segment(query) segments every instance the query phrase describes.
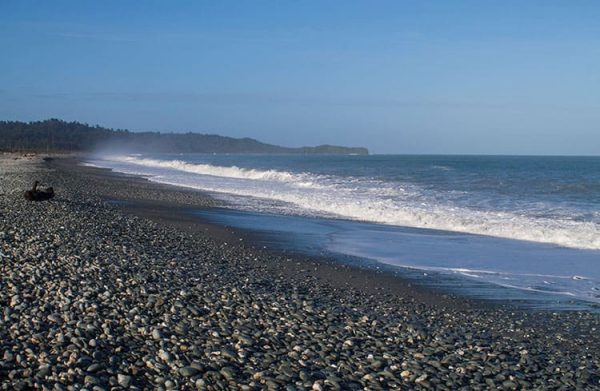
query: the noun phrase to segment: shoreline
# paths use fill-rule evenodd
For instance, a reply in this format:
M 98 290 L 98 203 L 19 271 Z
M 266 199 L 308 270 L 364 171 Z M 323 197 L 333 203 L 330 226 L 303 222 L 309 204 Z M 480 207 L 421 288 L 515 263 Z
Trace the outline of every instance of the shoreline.
M 59 389 L 98 388 L 227 389 L 443 389 L 600 388 L 600 318 L 588 312 L 531 312 L 493 306 L 435 293 L 390 276 L 314 259 L 251 248 L 252 239 L 238 231 L 184 218 L 186 209 L 215 206 L 215 202 L 196 191 L 175 188 L 75 164 L 76 160 L 59 158 L 45 164 L 40 158 L 8 164 L 3 159 L 0 180 L 5 191 L 0 197 L 1 276 L 0 316 L 0 383 L 3 389 L 53 388 Z M 34 177 L 55 188 L 57 197 L 48 203 L 27 203 L 21 195 Z M 106 200 L 127 201 L 120 204 Z
M 414 296 L 417 300 L 433 305 L 443 304 L 461 308 L 505 308 L 509 310 L 554 311 L 576 311 L 581 310 L 598 312 L 600 308 L 598 303 L 568 296 L 554 295 L 550 292 L 542 293 L 523 291 L 518 288 L 509 288 L 475 280 L 462 279 L 414 267 L 406 267 L 340 254 L 307 254 L 297 250 L 283 246 L 274 248 L 269 244 L 269 251 L 264 251 L 259 237 L 260 233 L 252 228 L 241 228 L 224 224 L 202 216 L 202 210 L 219 214 L 219 207 L 229 209 L 228 205 L 201 190 L 153 181 L 141 175 L 126 174 L 95 166 L 79 167 L 88 173 L 92 173 L 100 182 L 126 179 L 126 183 L 133 184 L 143 192 L 152 193 L 157 189 L 174 194 L 185 194 L 188 198 L 187 202 L 174 204 L 180 196 L 147 199 L 129 194 L 123 195 L 111 193 L 103 196 L 108 201 L 112 201 L 124 211 L 150 218 L 157 222 L 169 224 L 191 232 L 198 229 L 217 240 L 239 241 L 255 250 L 260 249 L 267 255 L 271 254 L 282 257 L 289 257 L 302 263 L 312 263 L 323 268 L 315 274 L 326 283 L 339 287 L 351 286 L 356 289 L 373 293 L 381 289 L 406 296 Z M 294 267 L 297 262 L 288 263 L 290 267 L 283 269 L 292 275 L 299 270 L 306 272 L 300 267 Z
M 442 292 L 430 287 L 421 286 L 413 281 L 402 278 L 398 272 L 393 272 L 387 269 L 379 270 L 342 263 L 326 256 L 316 256 L 276 249 L 265 249 L 254 241 L 254 231 L 226 226 L 211 222 L 197 215 L 192 215 L 192 211 L 222 206 L 220 202 L 202 191 L 149 181 L 143 177 L 115 172 L 109 169 L 93 167 L 77 167 L 69 166 L 69 170 L 80 170 L 88 181 L 91 175 L 98 182 L 112 181 L 125 182 L 136 187 L 137 191 L 148 195 L 159 189 L 169 194 L 177 194 L 176 198 L 182 194 L 186 197 L 186 201 L 176 202 L 159 197 L 150 196 L 146 198 L 136 195 L 106 192 L 100 195 L 106 201 L 127 213 L 149 219 L 159 224 L 165 224 L 187 232 L 205 234 L 217 241 L 240 246 L 255 252 L 261 257 L 284 259 L 285 265 L 281 267 L 273 263 L 267 265 L 275 268 L 274 272 L 284 273 L 288 277 L 292 277 L 300 273 L 304 273 L 338 289 L 352 288 L 370 294 L 390 294 L 407 296 L 418 302 L 433 305 L 449 306 L 456 309 L 504 307 L 510 304 L 502 302 L 495 303 L 487 300 L 481 300 L 460 296 L 447 292 Z M 72 165 L 75 161 L 66 164 Z

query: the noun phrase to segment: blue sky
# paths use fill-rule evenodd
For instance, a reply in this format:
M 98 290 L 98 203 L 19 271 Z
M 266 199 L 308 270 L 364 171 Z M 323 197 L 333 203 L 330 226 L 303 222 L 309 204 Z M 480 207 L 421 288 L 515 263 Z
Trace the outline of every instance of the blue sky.
M 53 117 L 134 130 L 190 131 L 256 138 L 264 141 L 293 146 L 329 143 L 366 146 L 379 153 L 600 154 L 600 1 L 247 1 L 34 1 L 0 0 L 0 119 L 35 120 Z

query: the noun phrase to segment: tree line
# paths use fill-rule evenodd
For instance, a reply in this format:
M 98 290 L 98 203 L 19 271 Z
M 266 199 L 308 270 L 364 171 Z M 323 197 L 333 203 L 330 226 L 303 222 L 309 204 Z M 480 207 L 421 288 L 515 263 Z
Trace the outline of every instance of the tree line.
M 131 132 L 127 130 L 106 128 L 96 125 L 92 126 L 84 123 L 76 122 L 69 122 L 58 119 L 49 119 L 42 121 L 23 122 L 17 121 L 0 121 L 0 149 L 7 151 L 45 151 L 49 152 L 92 151 L 100 149 L 108 149 L 117 151 L 138 152 L 202 153 L 255 153 L 310 154 L 368 154 L 368 149 L 360 147 L 355 148 L 327 145 L 312 147 L 290 148 L 265 143 L 249 138 L 235 138 L 209 134 L 189 133 Z

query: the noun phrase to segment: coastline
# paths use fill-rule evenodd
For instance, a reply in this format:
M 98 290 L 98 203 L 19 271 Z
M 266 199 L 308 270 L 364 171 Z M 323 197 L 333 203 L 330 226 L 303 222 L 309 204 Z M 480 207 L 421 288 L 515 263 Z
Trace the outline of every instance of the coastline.
M 548 245 L 524 241 L 516 241 L 491 235 L 463 234 L 443 230 L 397 227 L 368 222 L 363 227 L 361 220 L 338 218 L 334 219 L 293 217 L 286 212 L 257 213 L 230 204 L 217 195 L 210 206 L 203 206 L 211 196 L 197 188 L 214 188 L 213 175 L 220 177 L 219 167 L 235 162 L 218 163 L 214 166 L 184 166 L 177 168 L 183 172 L 193 171 L 197 168 L 207 175 L 200 184 L 183 180 L 176 174 L 172 181 L 168 173 L 145 171 L 143 163 L 139 172 L 133 166 L 106 171 L 91 170 L 101 183 L 128 172 L 134 173 L 129 176 L 139 190 L 132 199 L 132 193 L 121 195 L 112 193 L 105 196 L 124 210 L 134 211 L 189 229 L 201 223 L 208 235 L 226 230 L 248 239 L 244 243 L 254 248 L 268 248 L 271 253 L 316 261 L 320 264 L 342 266 L 353 271 L 376 276 L 375 280 L 391 276 L 381 283 L 371 281 L 356 288 L 363 290 L 373 287 L 400 288 L 400 294 L 409 295 L 418 292 L 422 298 L 434 304 L 454 296 L 454 305 L 501 306 L 557 311 L 572 310 L 598 311 L 600 307 L 595 301 L 586 301 L 584 293 L 593 297 L 595 288 L 580 293 L 578 286 L 565 286 L 570 279 L 562 277 L 562 273 L 572 273 L 572 281 L 586 280 L 587 272 L 595 269 L 595 258 L 576 250 L 556 252 Z M 172 195 L 157 202 L 156 197 L 140 198 L 139 194 L 152 194 L 157 186 Z M 234 165 L 232 171 L 224 176 L 257 175 L 266 171 L 246 172 Z M 200 207 L 181 205 L 182 190 L 188 199 L 197 196 Z M 581 266 L 570 271 L 562 270 L 563 259 L 570 259 Z M 334 283 L 353 281 L 334 272 Z M 330 250 L 330 244 L 345 242 L 338 250 Z M 529 269 L 521 265 L 544 265 Z M 289 172 L 284 170 L 284 180 L 288 181 Z M 486 262 L 497 258 L 496 265 Z M 106 167 L 102 162 L 98 162 L 96 167 Z M 502 222 L 496 222 L 495 227 L 502 227 Z M 459 259 L 470 260 L 462 264 Z M 361 229 L 365 236 L 357 234 Z M 182 184 L 172 186 L 169 182 Z M 229 238 L 237 242 L 240 238 Z
M 431 291 L 390 275 L 311 258 L 254 248 L 247 233 L 203 222 L 185 212 L 190 209 L 215 206 L 216 202 L 198 191 L 167 186 L 97 168 L 77 166 L 77 159 L 67 158 L 44 163 L 35 157 L 0 172 L 5 192 L 0 198 L 2 218 L 2 285 L 8 287 L 0 297 L 0 307 L 6 308 L 0 328 L 3 354 L 0 369 L 3 387 L 25 388 L 44 385 L 121 386 L 203 389 L 216 384 L 246 389 L 274 388 L 315 389 L 399 389 L 520 388 L 600 388 L 598 316 L 583 312 L 534 312 L 517 310 L 509 306 L 497 306 Z M 55 187 L 58 197 L 48 203 L 27 204 L 20 192 L 28 187 L 34 176 Z M 81 322 L 93 326 L 78 332 Z M 54 274 L 50 280 L 44 277 L 45 269 Z M 61 298 L 70 290 L 69 303 Z M 40 363 L 40 351 L 48 353 Z
M 72 174 L 84 176 L 86 181 L 92 180 L 100 184 L 113 183 L 99 192 L 102 199 L 129 214 L 149 219 L 159 224 L 165 224 L 187 232 L 204 234 L 218 242 L 241 246 L 256 253 L 257 257 L 276 258 L 278 262 L 269 262 L 264 266 L 271 267 L 273 273 L 285 274 L 287 278 L 294 278 L 300 273 L 306 277 L 319 279 L 319 283 L 339 289 L 350 288 L 368 294 L 401 295 L 417 302 L 450 307 L 457 309 L 486 308 L 503 305 L 481 300 L 471 299 L 444 292 L 439 292 L 429 287 L 423 287 L 386 270 L 374 270 L 342 263 L 325 256 L 310 256 L 282 250 L 266 249 L 254 242 L 253 232 L 211 222 L 196 214 L 192 214 L 194 210 L 220 207 L 221 203 L 202 191 L 153 182 L 142 177 L 114 172 L 110 169 L 80 166 L 74 161 L 58 162 L 59 168 L 68 170 Z

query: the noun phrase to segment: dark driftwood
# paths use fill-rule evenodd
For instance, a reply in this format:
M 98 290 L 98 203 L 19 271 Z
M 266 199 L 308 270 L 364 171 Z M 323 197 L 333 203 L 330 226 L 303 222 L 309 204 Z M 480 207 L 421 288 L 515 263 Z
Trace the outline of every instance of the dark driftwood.
M 25 199 L 32 201 L 41 201 L 48 200 L 54 197 L 54 191 L 52 187 L 49 187 L 44 190 L 38 190 L 37 187 L 40 183 L 36 180 L 31 190 L 26 191 L 24 195 Z

